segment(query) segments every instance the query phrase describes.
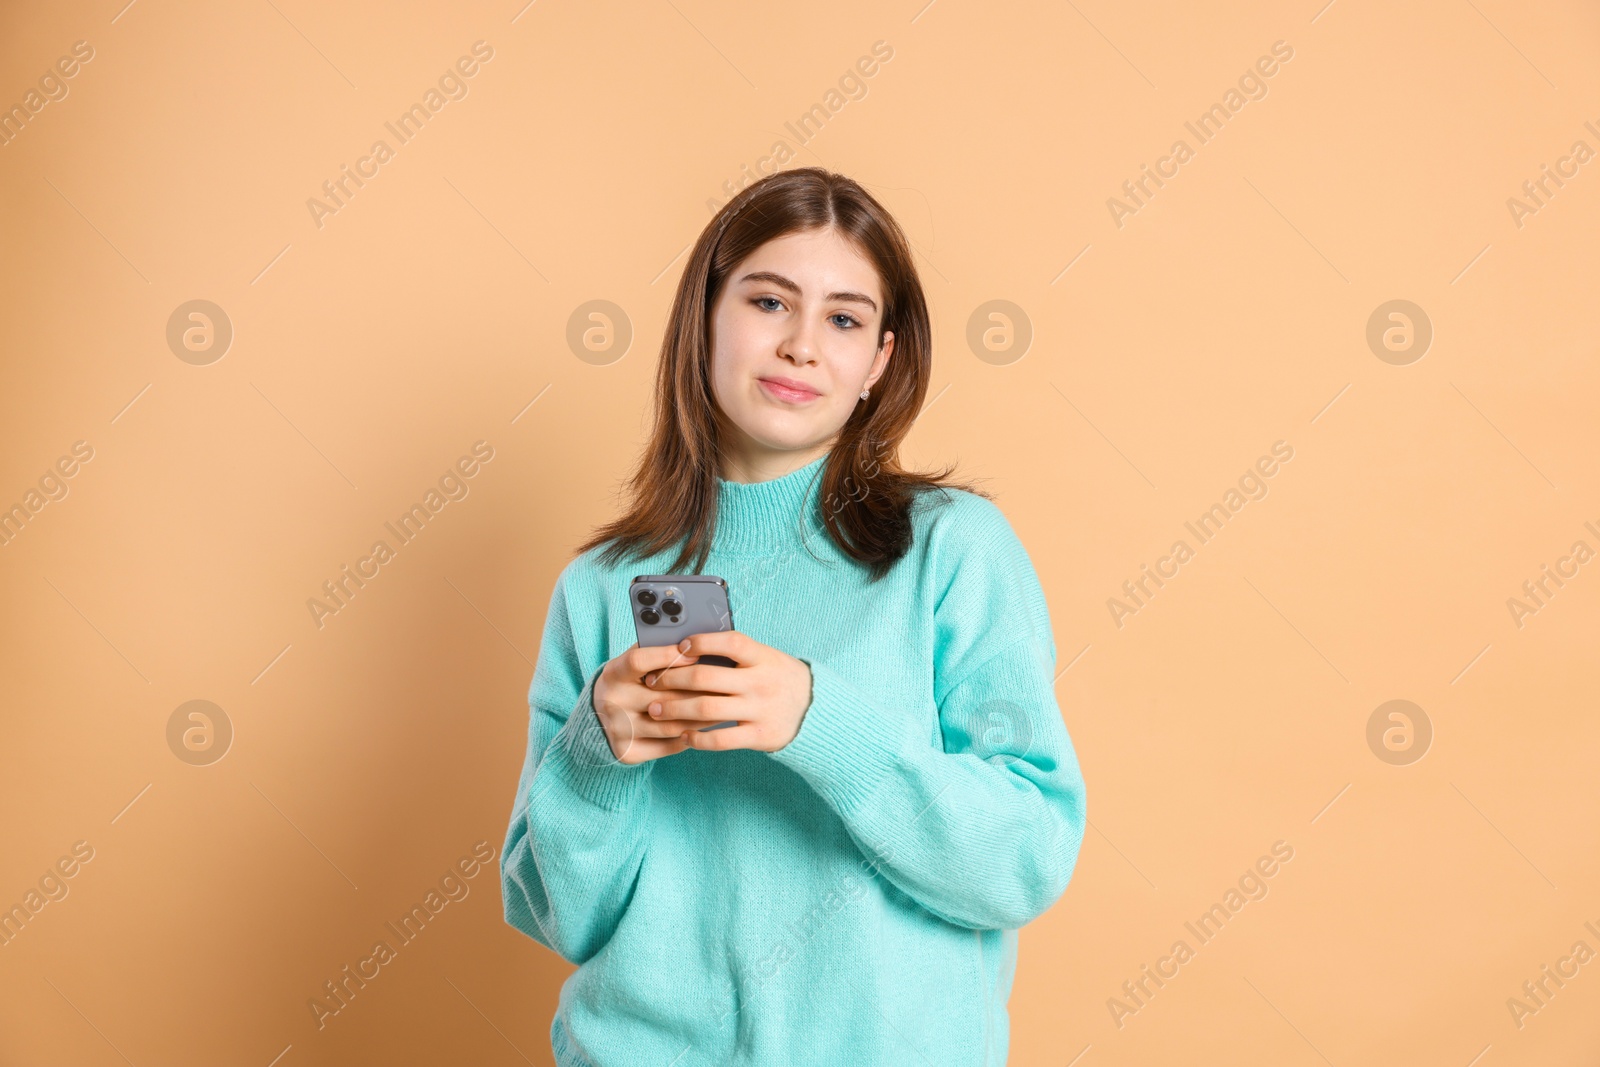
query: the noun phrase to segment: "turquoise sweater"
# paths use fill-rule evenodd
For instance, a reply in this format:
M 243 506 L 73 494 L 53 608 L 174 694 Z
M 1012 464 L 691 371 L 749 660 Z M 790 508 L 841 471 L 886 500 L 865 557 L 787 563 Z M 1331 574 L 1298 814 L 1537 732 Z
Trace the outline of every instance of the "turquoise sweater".
M 813 695 L 796 737 L 780 752 L 691 750 L 631 766 L 613 760 L 590 693 L 602 666 L 637 641 L 626 598 L 633 575 L 666 573 L 672 552 L 607 569 L 588 551 L 565 566 L 553 590 L 531 687 L 529 742 L 500 862 L 506 921 L 579 968 L 563 984 L 550 1033 L 561 1067 L 727 1067 L 731 1065 L 988 1065 L 1005 1063 L 1018 929 L 1050 908 L 1069 884 L 1085 827 L 1085 784 L 1053 691 L 1055 647 L 1043 593 L 1030 559 L 999 508 L 984 498 L 960 490 L 922 493 L 914 508 L 915 545 L 878 584 L 833 545 L 822 526 L 817 490 L 825 458 L 763 484 L 719 483 L 719 522 L 705 572 L 726 578 L 736 628 L 809 664 Z

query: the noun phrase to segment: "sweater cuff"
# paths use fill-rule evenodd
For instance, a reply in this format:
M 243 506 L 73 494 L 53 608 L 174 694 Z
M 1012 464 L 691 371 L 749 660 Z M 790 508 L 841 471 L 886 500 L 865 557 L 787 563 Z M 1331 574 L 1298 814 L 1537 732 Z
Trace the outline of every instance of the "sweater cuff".
M 593 704 L 593 688 L 603 667 L 589 678 L 578 698 L 575 709 L 554 736 L 543 757 L 540 778 L 552 773 L 575 794 L 606 810 L 621 811 L 638 798 L 647 785 L 654 761 L 627 765 L 615 757 Z
M 840 813 L 860 807 L 870 797 L 902 757 L 905 740 L 904 721 L 889 710 L 873 707 L 842 677 L 828 665 L 803 659 L 811 670 L 812 696 L 796 736 L 783 748 L 769 755 L 797 772 Z

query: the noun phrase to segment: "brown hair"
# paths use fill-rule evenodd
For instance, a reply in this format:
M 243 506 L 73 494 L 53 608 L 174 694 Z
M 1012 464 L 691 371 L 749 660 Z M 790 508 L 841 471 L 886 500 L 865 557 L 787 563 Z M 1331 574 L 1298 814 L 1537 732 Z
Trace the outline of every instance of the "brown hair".
M 710 551 L 715 531 L 720 456 L 718 414 L 710 384 L 710 313 L 730 272 L 767 241 L 793 233 L 833 227 L 875 265 L 884 293 L 885 308 L 878 340 L 892 330 L 896 347 L 868 400 L 858 404 L 843 426 L 827 458 L 818 503 L 827 533 L 846 555 L 870 567 L 874 582 L 911 548 L 913 533 L 910 510 L 916 492 L 955 487 L 988 497 L 970 484 L 947 482 L 953 466 L 931 475 L 900 468 L 897 449 L 918 416 L 929 385 L 932 355 L 929 313 L 907 240 L 892 216 L 853 179 L 820 168 L 807 167 L 775 173 L 747 187 L 721 208 L 699 236 L 678 285 L 664 333 L 658 366 L 653 428 L 628 487 L 630 505 L 623 516 L 597 529 L 579 548 L 579 553 L 609 542 L 600 559 L 613 566 L 627 554 L 649 555 L 683 542 L 671 573 L 699 573 Z

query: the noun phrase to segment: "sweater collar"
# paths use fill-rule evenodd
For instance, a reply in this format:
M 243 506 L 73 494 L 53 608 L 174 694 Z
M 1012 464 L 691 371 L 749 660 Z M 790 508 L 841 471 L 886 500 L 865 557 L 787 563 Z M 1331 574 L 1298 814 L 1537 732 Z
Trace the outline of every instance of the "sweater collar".
M 819 543 L 831 540 L 822 521 L 819 503 L 822 476 L 828 457 L 827 453 L 804 466 L 779 477 L 756 483 L 741 483 L 718 478 L 718 500 L 713 552 L 728 556 L 751 556 L 766 555 L 806 546 L 815 550 Z

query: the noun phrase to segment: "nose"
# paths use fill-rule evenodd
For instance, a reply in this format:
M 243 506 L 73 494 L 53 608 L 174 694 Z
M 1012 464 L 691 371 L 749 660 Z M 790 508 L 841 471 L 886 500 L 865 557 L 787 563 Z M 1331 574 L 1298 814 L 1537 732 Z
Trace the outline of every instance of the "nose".
M 816 362 L 815 349 L 814 325 L 802 316 L 796 316 L 793 320 L 792 328 L 779 345 L 779 355 L 800 365 Z

